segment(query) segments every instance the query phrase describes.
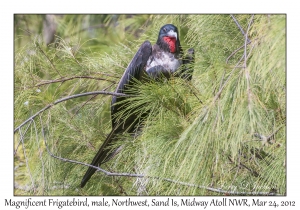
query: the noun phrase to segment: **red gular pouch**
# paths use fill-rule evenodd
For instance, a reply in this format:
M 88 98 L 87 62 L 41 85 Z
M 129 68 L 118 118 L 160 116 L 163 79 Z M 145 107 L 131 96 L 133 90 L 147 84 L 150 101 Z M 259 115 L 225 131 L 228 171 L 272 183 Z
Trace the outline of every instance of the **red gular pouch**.
M 175 53 L 176 49 L 176 44 L 175 46 L 176 42 L 176 38 L 174 37 L 166 37 L 168 36 L 164 37 L 163 38 L 166 43 L 168 43 L 169 47 L 171 53 Z

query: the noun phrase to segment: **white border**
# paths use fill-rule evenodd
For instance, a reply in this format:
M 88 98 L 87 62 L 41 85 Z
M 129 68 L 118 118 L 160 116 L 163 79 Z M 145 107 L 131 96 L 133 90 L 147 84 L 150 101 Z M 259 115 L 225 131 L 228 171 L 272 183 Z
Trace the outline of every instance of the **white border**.
M 4 198 L 8 199 L 13 198 L 13 15 L 16 13 L 101 13 L 170 13 L 174 14 L 181 13 L 268 13 L 287 13 L 287 19 L 287 102 L 287 166 L 288 170 L 287 187 L 287 197 L 259 197 L 263 200 L 287 200 L 295 200 L 298 209 L 300 205 L 299 194 L 300 187 L 299 176 L 299 159 L 300 149 L 299 145 L 300 139 L 298 122 L 300 118 L 299 114 L 300 106 L 299 100 L 300 96 L 299 91 L 299 85 L 300 81 L 299 74 L 300 71 L 299 66 L 299 21 L 300 23 L 298 4 L 285 1 L 258 0 L 246 1 L 197 1 L 159 1 L 155 0 L 143 1 L 124 1 L 120 0 L 110 1 L 60 1 L 56 0 L 46 1 L 38 1 L 29 0 L 25 1 L 2 1 L 0 6 L 1 10 L 0 22 L 1 30 L 0 34 L 1 46 L 0 50 L 1 56 L 1 79 L 0 86 L 2 101 L 0 112 L 1 120 L 1 144 L 0 149 L 1 159 L 1 179 L 0 202 L 1 209 L 15 208 L 13 207 L 4 207 Z M 27 197 L 20 197 L 16 200 L 23 200 Z M 211 199 L 211 197 L 201 197 L 201 199 Z M 274 209 L 274 207 L 264 207 L 264 209 Z M 122 207 L 122 209 L 131 209 L 131 207 Z M 246 209 L 249 207 L 239 207 L 238 209 Z M 42 197 L 34 197 L 33 199 L 42 199 Z M 71 207 L 65 207 L 62 209 L 71 209 Z M 148 197 L 149 201 L 153 198 Z M 170 209 L 172 207 L 163 207 Z

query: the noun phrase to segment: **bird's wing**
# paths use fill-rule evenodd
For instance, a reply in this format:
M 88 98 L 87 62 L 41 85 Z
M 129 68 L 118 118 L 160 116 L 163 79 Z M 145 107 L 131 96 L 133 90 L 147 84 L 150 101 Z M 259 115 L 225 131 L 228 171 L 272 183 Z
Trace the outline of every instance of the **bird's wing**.
M 131 85 L 133 83 L 134 79 L 140 80 L 142 76 L 146 74 L 145 70 L 144 69 L 150 56 L 152 52 L 152 47 L 150 42 L 149 41 L 145 41 L 141 46 L 129 64 L 123 75 L 120 80 L 118 85 L 115 91 L 117 93 L 124 93 L 125 90 L 126 92 L 126 87 L 127 85 Z M 125 99 L 125 97 L 121 97 L 113 96 L 112 99 L 111 106 L 112 126 L 113 128 L 116 124 L 116 120 L 114 119 L 114 115 L 119 109 L 121 105 L 117 103 Z
M 151 45 L 149 41 L 145 41 L 141 46 L 128 66 L 119 82 L 115 92 L 120 93 L 124 93 L 126 90 L 126 86 L 131 84 L 134 78 L 140 80 L 143 75 L 145 65 L 147 64 L 147 61 L 151 55 L 152 49 Z M 113 117 L 114 114 L 118 111 L 121 106 L 116 103 L 126 99 L 123 97 L 119 97 L 113 96 L 111 105 L 112 123 L 112 130 L 103 143 L 92 161 L 90 165 L 98 166 L 107 161 L 113 156 L 118 149 L 113 151 L 107 146 L 110 146 L 111 142 L 115 140 L 116 134 L 122 130 Z M 92 167 L 89 167 L 83 178 L 81 182 L 81 187 L 84 187 L 87 182 L 94 173 L 95 173 L 96 169 Z M 128 119 L 128 123 L 126 120 L 125 124 L 132 124 Z M 133 115 L 132 118 L 136 118 Z

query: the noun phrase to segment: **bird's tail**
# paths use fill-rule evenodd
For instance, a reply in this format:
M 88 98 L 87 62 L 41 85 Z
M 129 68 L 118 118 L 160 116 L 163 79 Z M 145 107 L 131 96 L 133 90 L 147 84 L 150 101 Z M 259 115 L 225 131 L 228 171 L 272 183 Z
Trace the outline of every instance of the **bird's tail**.
M 108 148 L 108 147 L 113 140 L 115 139 L 116 135 L 115 129 L 112 129 L 112 130 L 104 142 L 95 156 L 93 160 L 90 165 L 92 165 L 98 167 L 102 164 L 104 163 L 114 156 L 116 149 L 115 151 L 111 151 L 111 148 Z M 91 177 L 96 171 L 98 169 L 91 167 L 89 167 L 84 176 L 81 182 L 81 188 L 85 186 L 85 185 Z

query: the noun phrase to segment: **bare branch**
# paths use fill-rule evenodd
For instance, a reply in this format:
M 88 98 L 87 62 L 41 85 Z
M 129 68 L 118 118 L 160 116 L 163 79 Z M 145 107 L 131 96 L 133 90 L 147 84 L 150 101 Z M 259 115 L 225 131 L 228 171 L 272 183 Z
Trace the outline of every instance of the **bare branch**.
M 244 48 L 244 44 L 242 45 L 228 56 L 226 60 L 226 65 L 228 63 L 229 59 L 233 56 L 239 51 L 243 48 Z M 251 41 L 250 40 L 247 44 L 247 45 L 253 42 Z
M 113 83 L 115 83 L 115 81 L 110 80 L 103 78 L 88 76 L 84 76 L 85 75 L 81 76 L 74 76 L 67 78 L 61 78 L 53 80 L 42 81 L 41 83 L 35 85 L 34 87 L 40 87 L 40 86 L 49 84 L 54 83 L 63 82 L 75 79 L 88 79 L 101 80 Z
M 274 135 L 282 128 L 283 128 L 283 125 L 282 125 L 270 135 L 268 136 L 267 140 L 270 141 L 273 137 L 274 139 Z
M 94 95 L 86 101 L 83 105 L 81 105 L 73 115 L 72 118 L 76 115 L 77 115 L 81 108 L 83 108 L 86 104 L 97 96 L 98 95 Z M 104 91 L 105 91 L 111 87 L 114 83 L 111 84 L 105 88 L 101 90 Z
M 234 21 L 240 30 L 243 35 L 244 37 L 245 35 L 245 33 L 243 29 L 240 25 L 236 18 L 232 15 L 230 15 L 231 17 Z M 249 37 L 246 37 L 247 42 L 251 42 L 252 41 L 247 38 Z
M 238 26 L 242 33 L 245 38 L 245 43 L 229 55 L 226 60 L 226 63 L 228 63 L 229 59 L 233 56 L 244 47 L 252 42 L 248 37 L 248 33 L 249 27 L 251 25 L 253 17 L 255 15 L 252 15 L 250 23 L 249 23 L 250 25 L 248 25 L 247 32 L 245 33 L 243 29 L 239 24 L 238 22 L 233 15 L 230 15 L 235 22 L 237 26 Z
M 238 66 L 244 57 L 244 54 L 237 63 L 233 69 L 230 73 L 230 74 L 227 78 L 225 82 L 223 84 L 219 89 L 219 90 L 215 96 L 213 101 L 215 104 L 215 102 L 220 96 L 227 83 L 228 83 L 230 78 L 234 72 L 239 66 Z M 221 82 L 222 83 L 223 81 L 223 77 Z
M 119 96 L 126 97 L 132 97 L 135 95 L 129 95 L 121 93 L 110 92 L 104 91 L 92 91 L 94 92 L 89 92 L 73 95 L 63 98 L 60 99 L 56 101 L 55 102 L 48 105 L 33 115 L 18 126 L 14 131 L 14 133 L 20 129 L 23 126 L 32 120 L 41 113 L 55 105 L 62 102 L 72 99 L 84 96 L 91 95 L 96 95 L 100 94 L 107 95 Z
M 247 47 L 248 39 L 248 35 L 250 28 L 251 25 L 254 17 L 254 15 L 252 15 L 248 24 L 247 31 L 245 35 L 244 50 L 244 68 L 246 68 L 247 56 Z
M 268 136 L 258 133 L 254 133 L 253 136 L 257 137 L 259 140 L 263 142 L 263 144 L 268 143 L 272 144 L 276 142 L 273 142 L 272 139 L 273 139 L 275 134 L 282 128 L 283 128 L 283 125 L 280 126 L 280 127 L 271 134 Z
M 119 79 L 120 79 L 120 76 L 106 73 L 100 72 L 89 72 L 92 74 L 98 74 L 103 75 L 114 78 Z
M 156 179 L 169 182 L 172 183 L 190 187 L 194 187 L 207 190 L 209 191 L 227 195 L 258 195 L 281 196 L 281 194 L 279 194 L 272 192 L 245 192 L 231 191 L 209 187 L 201 185 L 195 184 L 179 181 L 174 180 L 169 178 L 153 177 L 141 174 L 124 173 L 110 172 L 98 167 L 78 161 L 65 158 L 59 157 L 53 154 L 49 149 L 44 132 L 44 130 L 42 127 L 42 134 L 43 138 L 46 148 L 48 154 L 52 157 L 62 161 L 67 162 L 78 164 L 97 169 L 97 172 L 101 172 L 105 174 L 107 176 L 123 176 L 128 177 L 145 178 Z M 31 176 L 32 184 L 33 186 L 30 188 L 26 187 L 25 191 L 26 190 L 34 189 L 34 186 L 32 177 Z M 21 132 L 21 130 L 19 130 L 22 140 L 22 144 L 23 142 L 23 136 Z M 25 151 L 24 144 L 23 146 L 23 150 Z M 20 189 L 18 186 L 15 187 Z M 25 155 L 26 158 L 26 152 L 24 155 Z
M 20 139 L 17 146 L 16 147 L 15 152 L 14 150 L 14 155 L 16 155 L 16 153 L 22 141 L 22 139 L 20 135 Z M 24 134 L 22 135 L 25 135 L 32 122 L 31 120 L 30 123 L 25 130 Z
M 122 176 L 129 177 L 146 178 L 157 179 L 177 184 L 186 186 L 199 188 L 208 190 L 209 191 L 216 192 L 221 194 L 232 195 L 279 195 L 281 194 L 277 194 L 268 192 L 242 192 L 230 191 L 219 189 L 189 183 L 185 182 L 178 181 L 167 178 L 155 177 L 147 176 L 142 174 L 122 173 L 110 172 L 98 167 L 92 165 L 77 161 L 59 157 L 55 155 L 49 150 L 45 135 L 44 134 L 43 130 L 42 129 L 42 133 L 46 148 L 49 155 L 54 158 L 58 159 L 62 161 L 67 162 L 78 164 L 97 169 L 97 172 L 101 172 L 108 176 Z
M 247 54 L 246 50 L 247 48 L 248 42 L 251 42 L 250 40 L 248 41 L 248 33 L 253 20 L 254 15 L 252 15 L 250 20 L 248 26 L 246 34 L 245 33 L 234 17 L 233 15 L 229 15 L 233 18 L 240 29 L 245 37 L 245 41 L 243 46 L 245 50 L 244 53 L 244 54 L 233 69 L 230 74 L 227 78 L 226 80 L 218 92 L 215 96 L 214 98 L 214 102 L 219 98 L 222 91 L 229 80 L 229 79 L 235 70 L 235 69 L 239 67 L 239 63 L 244 59 L 244 68 L 246 68 L 245 65 L 246 67 L 245 63 L 247 62 Z M 235 51 L 231 54 L 235 54 L 238 50 L 242 49 L 242 46 Z M 229 59 L 232 55 L 230 55 L 226 60 L 227 63 Z

